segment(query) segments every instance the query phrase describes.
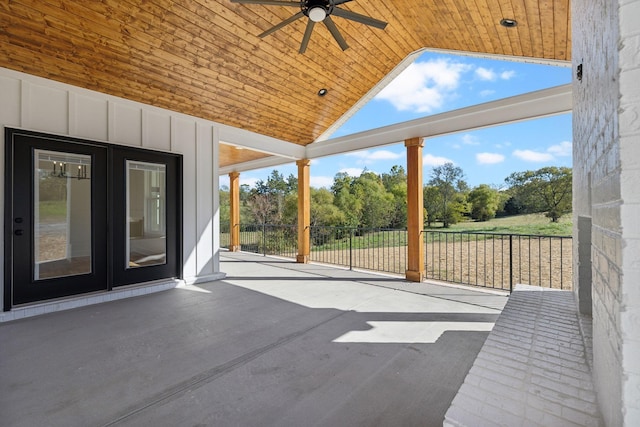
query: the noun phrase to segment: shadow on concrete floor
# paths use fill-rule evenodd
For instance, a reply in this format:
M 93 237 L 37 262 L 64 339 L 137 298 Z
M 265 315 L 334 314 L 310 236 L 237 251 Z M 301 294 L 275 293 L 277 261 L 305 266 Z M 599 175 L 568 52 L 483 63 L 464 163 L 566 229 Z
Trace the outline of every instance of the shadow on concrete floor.
M 14 426 L 182 425 L 227 426 L 438 426 L 500 312 L 496 309 L 344 279 L 325 280 L 302 269 L 296 272 L 298 281 L 291 277 L 291 264 L 285 271 L 272 263 L 241 262 L 225 259 L 222 267 L 230 276 L 225 280 L 11 322 L 0 325 L 0 411 L 3 425 Z M 375 281 L 376 275 L 360 275 L 363 279 Z

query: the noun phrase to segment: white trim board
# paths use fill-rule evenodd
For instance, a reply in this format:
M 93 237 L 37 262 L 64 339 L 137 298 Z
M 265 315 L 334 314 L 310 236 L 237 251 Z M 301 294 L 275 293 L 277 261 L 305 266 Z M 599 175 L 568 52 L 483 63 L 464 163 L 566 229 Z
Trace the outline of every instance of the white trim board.
M 231 172 L 242 172 L 286 164 L 301 158 L 312 159 L 401 143 L 408 139 L 417 137 L 432 138 L 457 133 L 465 132 L 558 115 L 571 113 L 573 107 L 572 84 L 567 84 L 459 109 L 400 123 L 327 140 L 315 142 L 300 148 L 304 151 L 301 155 L 298 150 L 295 157 L 276 156 L 219 168 L 220 174 L 227 174 Z

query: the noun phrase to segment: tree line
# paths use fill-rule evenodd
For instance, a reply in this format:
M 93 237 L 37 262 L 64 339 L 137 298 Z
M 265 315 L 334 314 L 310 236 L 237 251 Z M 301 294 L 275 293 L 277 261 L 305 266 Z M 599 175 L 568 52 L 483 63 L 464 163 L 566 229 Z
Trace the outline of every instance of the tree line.
M 501 189 L 485 184 L 470 188 L 466 181 L 463 170 L 450 162 L 433 168 L 428 181 L 423 187 L 425 222 L 426 227 L 448 227 L 464 220 L 486 221 L 495 217 L 531 213 L 544 213 L 552 222 L 556 222 L 564 215 L 572 211 L 572 169 L 565 167 L 545 167 L 534 171 L 514 172 L 505 179 L 506 188 Z M 331 188 L 311 188 L 311 225 L 401 229 L 406 227 L 407 213 L 407 180 L 405 168 L 396 165 L 387 173 L 377 174 L 365 169 L 357 178 L 344 173 L 336 174 Z M 297 224 L 297 197 L 298 181 L 294 175 L 284 176 L 274 169 L 266 180 L 259 180 L 253 188 L 245 184 L 240 187 L 240 215 L 242 224 Z M 229 189 L 225 187 L 220 189 L 221 224 L 229 224 Z

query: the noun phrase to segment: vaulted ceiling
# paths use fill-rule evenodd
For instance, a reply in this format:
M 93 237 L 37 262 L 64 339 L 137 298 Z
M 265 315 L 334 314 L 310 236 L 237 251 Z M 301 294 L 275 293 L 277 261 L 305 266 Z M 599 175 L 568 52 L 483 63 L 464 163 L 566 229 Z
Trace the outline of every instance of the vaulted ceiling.
M 10 0 L 0 2 L 0 66 L 234 126 L 300 145 L 310 144 L 373 88 L 409 54 L 423 48 L 563 61 L 571 60 L 571 24 L 569 0 L 354 0 L 341 4 L 340 8 L 388 22 L 384 31 L 335 16 L 333 20 L 350 47 L 343 52 L 324 25 L 316 25 L 305 54 L 297 53 L 308 21 L 304 17 L 263 38 L 258 35 L 300 11 L 295 7 L 232 3 L 227 0 Z M 251 151 L 226 148 L 221 153 L 226 162 L 240 162 L 264 156 Z M 509 28 L 499 25 L 502 18 L 517 20 L 517 26 Z M 317 96 L 320 88 L 329 90 L 325 97 Z

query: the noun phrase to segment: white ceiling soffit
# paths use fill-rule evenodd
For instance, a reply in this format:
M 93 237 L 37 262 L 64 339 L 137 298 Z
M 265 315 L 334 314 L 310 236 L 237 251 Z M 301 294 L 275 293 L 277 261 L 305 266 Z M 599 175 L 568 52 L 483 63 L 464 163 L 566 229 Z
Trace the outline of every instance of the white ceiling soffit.
M 285 158 L 277 156 L 268 157 L 227 166 L 219 168 L 218 175 L 224 175 L 228 174 L 232 172 L 244 172 L 254 170 L 282 165 L 292 163 L 294 160 L 290 158 Z
M 296 160 L 304 158 L 305 154 L 305 147 L 297 144 L 292 143 L 231 126 L 223 125 L 218 125 L 219 139 L 220 143 L 249 149 L 267 154 L 283 157 L 289 160 Z
M 422 137 L 428 138 L 530 120 L 568 113 L 572 112 L 572 88 L 571 84 L 564 85 L 489 102 L 375 129 L 324 141 L 315 142 L 306 146 L 306 158 L 310 159 L 339 154 L 399 143 L 411 138 Z

